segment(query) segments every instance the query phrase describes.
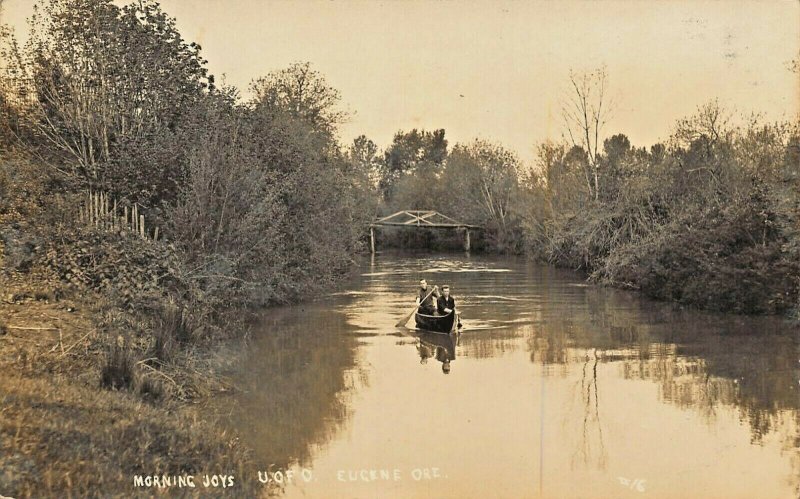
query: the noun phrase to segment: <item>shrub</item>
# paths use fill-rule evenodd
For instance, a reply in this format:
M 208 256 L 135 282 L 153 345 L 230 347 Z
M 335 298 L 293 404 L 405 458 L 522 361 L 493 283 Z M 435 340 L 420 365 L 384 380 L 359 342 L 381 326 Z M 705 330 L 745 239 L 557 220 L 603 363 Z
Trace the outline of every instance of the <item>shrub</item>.
M 134 369 L 134 361 L 133 354 L 129 347 L 116 343 L 107 352 L 106 360 L 101 369 L 101 385 L 106 388 L 117 389 L 127 389 L 133 386 L 135 376 Z
M 190 325 L 189 314 L 187 308 L 178 305 L 175 300 L 171 298 L 158 308 L 155 314 L 155 326 L 153 330 L 154 343 L 153 352 L 156 358 L 163 362 L 170 362 L 174 357 L 181 344 L 189 342 L 193 336 L 193 331 Z
M 53 271 L 59 279 L 81 289 L 111 294 L 117 298 L 123 306 L 130 308 L 158 300 L 165 291 L 182 289 L 177 278 L 179 264 L 174 249 L 166 243 L 147 240 L 125 232 L 114 233 L 90 228 L 75 228 L 59 231 L 58 236 L 50 241 L 41 262 L 43 266 Z
M 163 382 L 159 379 L 157 379 L 153 376 L 143 376 L 138 383 L 138 392 L 142 397 L 151 399 L 155 401 L 164 399 L 168 394 Z
M 786 313 L 797 307 L 800 293 L 800 187 L 796 173 L 796 127 L 785 124 L 763 126 L 752 123 L 744 127 L 707 135 L 708 107 L 698 117 L 682 121 L 668 148 L 654 146 L 649 153 L 626 146 L 600 157 L 606 188 L 597 201 L 588 201 L 575 194 L 579 184 L 558 181 L 571 170 L 564 154 L 544 155 L 546 181 L 540 195 L 547 199 L 552 211 L 528 211 L 527 231 L 541 229 L 545 237 L 527 234 L 528 246 L 553 263 L 587 271 L 595 281 L 641 290 L 649 296 L 705 308 L 742 313 Z

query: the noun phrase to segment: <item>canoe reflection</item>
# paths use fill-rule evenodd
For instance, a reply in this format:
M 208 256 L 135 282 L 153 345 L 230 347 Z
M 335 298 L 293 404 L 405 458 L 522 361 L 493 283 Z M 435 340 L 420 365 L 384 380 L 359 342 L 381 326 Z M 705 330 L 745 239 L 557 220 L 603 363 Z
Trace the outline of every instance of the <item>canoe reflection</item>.
M 442 370 L 444 374 L 449 374 L 451 368 L 450 363 L 456 359 L 456 347 L 460 339 L 460 333 L 452 332 L 448 334 L 419 331 L 414 331 L 413 336 L 417 339 L 416 348 L 419 355 L 421 364 L 426 364 L 430 358 L 434 358 L 438 361 L 442 363 Z

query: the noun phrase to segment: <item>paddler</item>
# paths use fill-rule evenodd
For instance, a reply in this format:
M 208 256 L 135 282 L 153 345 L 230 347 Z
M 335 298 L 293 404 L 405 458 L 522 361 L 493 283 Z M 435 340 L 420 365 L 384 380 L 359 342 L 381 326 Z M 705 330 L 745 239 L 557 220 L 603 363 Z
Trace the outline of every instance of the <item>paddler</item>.
M 437 309 L 440 315 L 449 315 L 452 311 L 456 313 L 457 324 L 460 329 L 462 327 L 460 319 L 460 315 L 456 309 L 454 298 L 450 294 L 450 289 L 449 285 L 443 285 L 441 294 L 437 300 Z
M 435 285 L 432 292 L 428 291 L 428 285 L 425 279 L 421 279 L 419 282 L 419 288 L 417 300 L 418 308 L 419 313 L 427 315 L 434 315 L 436 311 L 436 301 L 440 296 L 438 289 Z

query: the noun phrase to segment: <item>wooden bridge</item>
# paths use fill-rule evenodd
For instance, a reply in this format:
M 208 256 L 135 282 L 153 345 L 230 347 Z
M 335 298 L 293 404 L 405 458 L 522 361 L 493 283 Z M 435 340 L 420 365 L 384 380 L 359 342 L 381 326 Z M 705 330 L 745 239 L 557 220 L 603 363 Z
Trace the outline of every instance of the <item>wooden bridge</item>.
M 448 229 L 464 230 L 464 247 L 465 251 L 470 251 L 470 229 L 480 229 L 480 226 L 472 225 L 459 222 L 436 211 L 422 210 L 404 210 L 374 221 L 369 225 L 370 233 L 370 244 L 371 252 L 375 254 L 375 243 L 374 228 L 382 226 L 387 226 L 421 228 Z

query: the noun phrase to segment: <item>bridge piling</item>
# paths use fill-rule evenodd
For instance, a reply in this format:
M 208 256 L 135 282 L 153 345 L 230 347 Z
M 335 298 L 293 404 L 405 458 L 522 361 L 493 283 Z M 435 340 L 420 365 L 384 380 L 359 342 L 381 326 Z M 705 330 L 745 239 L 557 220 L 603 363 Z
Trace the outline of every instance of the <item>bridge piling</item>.
M 370 246 L 371 252 L 374 256 L 375 252 L 375 242 L 374 227 L 370 226 Z

